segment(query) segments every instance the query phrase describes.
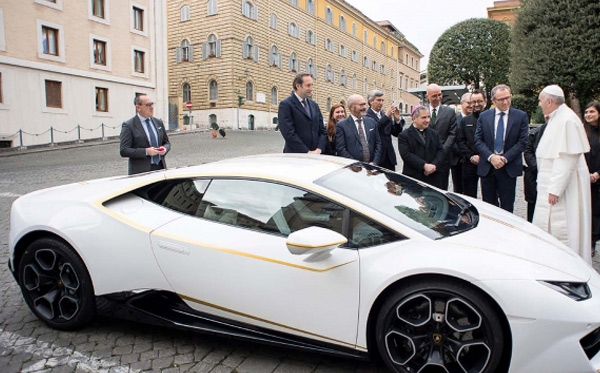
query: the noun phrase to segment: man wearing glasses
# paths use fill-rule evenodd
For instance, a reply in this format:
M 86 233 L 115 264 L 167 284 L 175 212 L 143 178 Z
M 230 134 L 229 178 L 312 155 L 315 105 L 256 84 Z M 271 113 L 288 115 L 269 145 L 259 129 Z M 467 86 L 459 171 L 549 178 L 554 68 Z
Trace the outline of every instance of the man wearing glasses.
M 170 143 L 163 123 L 161 119 L 153 117 L 154 111 L 154 103 L 150 97 L 146 94 L 137 96 L 134 100 L 136 111 L 136 115 L 122 124 L 122 128 L 120 136 L 120 156 L 129 158 L 128 167 L 128 171 L 129 175 L 145 172 L 164 169 L 166 168 L 165 156 L 170 149 Z
M 516 178 L 522 175 L 522 155 L 527 142 L 529 120 L 526 113 L 520 110 L 511 108 L 511 89 L 505 85 L 498 85 L 492 89 L 491 94 L 495 109 L 486 110 L 479 116 L 474 137 L 475 147 L 479 155 L 477 173 L 481 178 L 482 197 L 484 201 L 508 211 L 513 212 L 515 198 Z
M 463 161 L 462 166 L 462 181 L 463 194 L 477 198 L 477 194 L 479 178 L 477 174 L 477 170 L 480 158 L 474 144 L 474 137 L 477 121 L 485 108 L 487 101 L 484 93 L 479 90 L 474 90 L 470 95 L 469 99 L 472 106 L 472 113 L 462 118 L 457 133 L 457 142 L 461 157 Z

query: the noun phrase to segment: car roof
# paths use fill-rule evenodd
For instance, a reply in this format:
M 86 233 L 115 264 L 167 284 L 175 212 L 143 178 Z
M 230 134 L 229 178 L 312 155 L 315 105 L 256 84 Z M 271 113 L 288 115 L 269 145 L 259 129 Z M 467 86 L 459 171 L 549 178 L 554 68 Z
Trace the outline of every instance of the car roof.
M 311 182 L 329 173 L 356 162 L 356 160 L 340 157 L 312 154 L 300 154 L 288 153 L 286 154 L 271 154 L 247 156 L 228 159 L 202 165 L 169 170 L 165 177 L 169 178 L 207 176 L 238 176 L 262 178 L 266 178 L 290 182 L 303 183 Z

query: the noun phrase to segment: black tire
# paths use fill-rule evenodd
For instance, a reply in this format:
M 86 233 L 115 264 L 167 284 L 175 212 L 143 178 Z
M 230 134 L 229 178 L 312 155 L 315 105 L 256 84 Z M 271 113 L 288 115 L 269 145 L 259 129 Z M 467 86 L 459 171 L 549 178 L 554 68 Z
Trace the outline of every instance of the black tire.
M 386 365 L 394 372 L 409 373 L 419 372 L 480 373 L 499 372 L 505 364 L 502 360 L 505 345 L 501 317 L 487 299 L 477 290 L 454 281 L 432 279 L 411 282 L 394 291 L 383 304 L 380 310 L 376 324 L 375 335 L 378 351 Z
M 41 320 L 52 328 L 63 330 L 71 330 L 83 326 L 95 317 L 96 311 L 94 292 L 92 283 L 86 267 L 72 248 L 61 241 L 49 238 L 44 238 L 35 241 L 29 245 L 23 254 L 19 262 L 18 274 L 19 284 L 26 303 L 33 313 Z

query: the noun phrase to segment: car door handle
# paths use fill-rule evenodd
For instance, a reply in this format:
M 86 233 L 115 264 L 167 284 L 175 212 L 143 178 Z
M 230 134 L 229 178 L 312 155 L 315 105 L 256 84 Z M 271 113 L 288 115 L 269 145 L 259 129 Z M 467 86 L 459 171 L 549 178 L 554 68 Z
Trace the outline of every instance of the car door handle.
M 158 241 L 157 243 L 158 247 L 164 250 L 179 254 L 186 255 L 190 255 L 190 250 L 189 248 L 185 246 L 163 241 Z

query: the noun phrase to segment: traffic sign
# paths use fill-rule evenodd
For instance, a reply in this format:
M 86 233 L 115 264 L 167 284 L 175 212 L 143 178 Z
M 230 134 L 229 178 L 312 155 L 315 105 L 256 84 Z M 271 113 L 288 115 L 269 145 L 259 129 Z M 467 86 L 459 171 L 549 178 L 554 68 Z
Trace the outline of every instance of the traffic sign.
M 192 108 L 192 103 L 191 101 L 187 101 L 185 104 L 186 108 L 189 110 L 193 109 Z

